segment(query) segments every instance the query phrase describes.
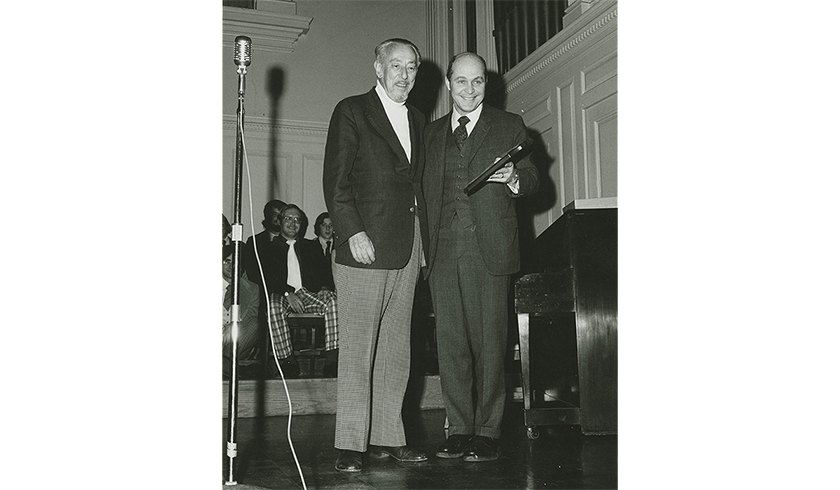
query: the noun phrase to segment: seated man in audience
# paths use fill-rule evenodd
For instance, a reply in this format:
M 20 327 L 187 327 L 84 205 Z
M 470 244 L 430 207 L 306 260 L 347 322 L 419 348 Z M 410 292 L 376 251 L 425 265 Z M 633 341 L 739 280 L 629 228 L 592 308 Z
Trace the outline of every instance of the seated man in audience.
M 334 253 L 333 246 L 334 231 L 331 219 L 327 212 L 322 212 L 316 219 L 314 229 L 317 236 L 312 241 L 319 244 L 325 259 L 329 266 L 331 289 L 335 291 L 334 281 L 332 274 L 332 269 Z
M 259 289 L 257 285 L 240 276 L 239 285 L 239 292 L 240 320 L 237 339 L 238 345 L 238 360 L 244 359 L 257 344 L 259 337 L 258 310 L 259 306 Z M 223 278 L 223 376 L 228 379 L 231 375 L 232 363 L 232 345 L 231 328 L 232 324 L 231 309 L 233 298 L 233 262 L 234 244 L 223 245 L 223 266 L 222 270 Z
M 268 284 L 270 294 L 269 311 L 269 325 L 272 335 L 276 357 L 281 364 L 284 376 L 289 377 L 285 368 L 296 364 L 293 358 L 293 350 L 290 332 L 287 323 L 289 312 L 321 314 L 325 316 L 325 348 L 326 352 L 325 373 L 333 373 L 337 372 L 338 343 L 337 320 L 337 302 L 336 293 L 331 289 L 332 283 L 331 273 L 322 251 L 313 241 L 302 239 L 301 227 L 306 221 L 305 215 L 299 207 L 293 204 L 288 204 L 281 209 L 282 226 L 280 236 L 270 243 L 268 267 L 271 279 Z
M 264 206 L 263 212 L 264 218 L 261 223 L 264 230 L 248 238 L 247 242 L 241 247 L 241 263 L 247 279 L 258 285 L 259 289 L 259 313 L 258 317 L 260 338 L 259 345 L 262 347 L 266 345 L 266 335 L 268 335 L 267 308 L 267 301 L 261 272 L 267 276 L 266 259 L 269 252 L 269 244 L 275 237 L 279 236 L 282 225 L 280 217 L 280 211 L 286 203 L 276 198 L 267 202 Z M 270 352 L 266 353 L 266 359 L 270 359 Z M 290 372 L 294 367 L 289 367 Z M 260 256 L 258 261 L 257 252 Z M 255 243 L 257 251 L 255 253 Z M 266 276 L 266 281 L 270 280 Z
M 261 286 L 262 282 L 259 266 L 254 248 L 254 242 L 256 242 L 256 248 L 259 255 L 259 261 L 263 266 L 263 273 L 265 273 L 265 258 L 268 253 L 268 244 L 281 234 L 282 222 L 280 215 L 280 211 L 287 204 L 281 200 L 273 199 L 266 203 L 263 210 L 264 218 L 261 223 L 264 228 L 262 232 L 256 234 L 250 237 L 242 248 L 242 260 L 243 268 L 247 274 L 248 279 Z

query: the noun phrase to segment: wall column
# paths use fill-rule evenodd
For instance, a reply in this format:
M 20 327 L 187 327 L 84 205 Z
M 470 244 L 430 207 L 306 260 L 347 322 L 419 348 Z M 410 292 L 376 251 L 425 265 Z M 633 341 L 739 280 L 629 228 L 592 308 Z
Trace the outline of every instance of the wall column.
M 441 84 L 450 58 L 455 54 L 466 50 L 466 5 L 464 0 L 428 0 L 426 4 L 427 8 L 427 52 L 422 58 L 432 61 L 441 69 Z M 447 114 L 450 108 L 449 95 L 445 90 L 440 90 L 433 112 L 430 120 L 434 120 Z
M 477 53 L 484 58 L 489 72 L 498 72 L 498 64 L 496 52 L 495 38 L 493 35 L 495 25 L 493 0 L 476 0 L 476 49 Z

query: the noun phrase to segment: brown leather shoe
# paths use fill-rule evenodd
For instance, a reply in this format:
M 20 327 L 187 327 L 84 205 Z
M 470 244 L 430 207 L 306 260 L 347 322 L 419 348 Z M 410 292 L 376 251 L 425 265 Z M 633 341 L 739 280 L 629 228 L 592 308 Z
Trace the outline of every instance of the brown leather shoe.
M 389 456 L 401 462 L 419 462 L 426 461 L 428 458 L 424 451 L 412 449 L 407 446 L 392 447 L 386 446 L 377 446 L 371 445 L 369 454 L 371 458 L 381 459 L 386 458 Z
M 360 452 L 349 450 L 340 450 L 339 455 L 335 463 L 335 470 L 342 472 L 351 472 L 353 473 L 362 471 L 362 453 Z
M 458 458 L 462 457 L 472 437 L 471 435 L 464 435 L 458 434 L 456 435 L 452 435 L 443 443 L 438 447 L 436 454 L 437 457 L 447 459 Z
M 488 437 L 476 435 L 471 441 L 463 456 L 463 460 L 469 462 L 475 462 L 492 461 L 498 459 L 500 454 L 499 440 Z

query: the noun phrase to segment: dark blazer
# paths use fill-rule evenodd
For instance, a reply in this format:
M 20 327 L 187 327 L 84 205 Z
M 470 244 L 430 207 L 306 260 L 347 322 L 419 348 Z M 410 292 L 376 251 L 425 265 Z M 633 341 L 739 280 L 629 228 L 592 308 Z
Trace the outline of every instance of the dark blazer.
M 506 184 L 488 183 L 468 197 L 468 201 L 475 220 L 477 240 L 485 265 L 492 275 L 514 274 L 520 267 L 520 257 L 515 197 L 532 194 L 539 188 L 538 173 L 528 155 L 515 164 L 519 177 L 519 194 L 514 196 Z M 511 147 L 527 139 L 526 129 L 521 117 L 489 106 L 485 104 L 480 117 L 471 133 L 468 160 L 468 181 L 478 175 L 498 157 L 504 155 Z M 423 186 L 428 215 L 429 237 L 427 267 L 424 271 L 424 277 L 428 276 L 434 265 L 444 189 L 446 141 L 452 130 L 450 124 L 451 113 L 427 125 L 425 132 L 426 159 Z
M 323 180 L 325 201 L 335 229 L 335 262 L 351 267 L 375 269 L 399 269 L 405 266 L 410 258 L 414 231 L 415 197 L 419 208 L 417 214 L 421 219 L 421 234 L 425 245 L 427 237 L 421 181 L 424 159 L 422 135 L 425 124 L 424 115 L 407 103 L 412 154 L 410 163 L 373 87 L 368 93 L 347 98 L 338 103 L 331 118 L 325 149 Z M 364 230 L 375 248 L 375 260 L 370 266 L 354 261 L 349 248 L 348 238 Z
M 300 266 L 303 287 L 314 294 L 323 289 L 329 289 L 334 291 L 335 287 L 332 281 L 332 274 L 325 261 L 319 245 L 307 239 L 298 239 L 295 245 L 295 249 Z M 287 258 L 289 246 L 282 236 L 268 245 L 269 252 L 267 260 L 262 258 L 264 265 L 267 269 L 267 281 L 269 292 L 276 293 L 294 292 L 294 288 L 286 283 L 288 273 Z
M 327 258 L 324 254 L 324 250 L 321 245 L 319 238 L 316 236 L 315 238 L 307 240 L 312 242 L 321 252 L 321 257 L 325 264 L 329 273 L 329 282 L 331 286 L 329 289 L 335 291 L 334 279 L 332 273 L 332 258 Z
M 265 267 L 265 262 L 268 256 L 269 252 L 268 246 L 270 242 L 270 233 L 266 230 L 263 231 L 248 238 L 248 239 L 241 249 L 241 256 L 242 268 L 247 275 L 247 278 L 258 285 L 262 288 L 262 281 L 256 255 L 255 255 L 253 242 L 256 241 L 260 262 L 263 263 L 264 272 L 266 272 Z M 268 276 L 265 281 L 269 281 Z

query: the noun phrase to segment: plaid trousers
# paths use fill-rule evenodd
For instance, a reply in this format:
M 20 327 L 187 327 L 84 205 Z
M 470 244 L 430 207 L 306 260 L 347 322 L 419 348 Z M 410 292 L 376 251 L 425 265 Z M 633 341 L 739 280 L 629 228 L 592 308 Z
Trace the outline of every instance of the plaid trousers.
M 337 297 L 335 292 L 326 290 L 314 294 L 303 288 L 295 292 L 304 305 L 304 312 L 308 313 L 321 314 L 325 316 L 325 349 L 330 350 L 338 348 L 337 307 Z M 269 325 L 277 358 L 282 359 L 289 357 L 293 352 L 291 334 L 287 322 L 287 317 L 292 312 L 286 297 L 277 293 L 271 293 L 269 307 Z

